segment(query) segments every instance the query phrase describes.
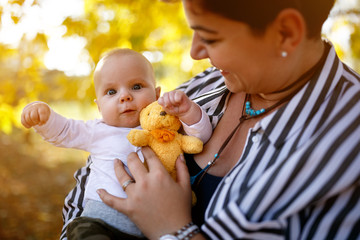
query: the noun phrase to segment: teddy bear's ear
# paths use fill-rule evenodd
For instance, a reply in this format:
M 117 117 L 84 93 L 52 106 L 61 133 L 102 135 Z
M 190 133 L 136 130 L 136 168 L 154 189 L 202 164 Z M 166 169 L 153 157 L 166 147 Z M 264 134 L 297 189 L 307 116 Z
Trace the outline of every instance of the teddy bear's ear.
M 160 113 L 164 112 L 165 113 L 165 112 L 162 106 L 156 101 L 154 101 L 154 102 L 150 104 L 141 111 L 140 116 L 140 124 L 142 128 L 147 130 L 162 129 L 166 129 L 174 131 L 179 131 L 177 130 L 181 127 L 181 123 L 178 117 L 171 115 L 166 114 L 165 115 Z
M 140 114 L 140 118 L 142 118 L 142 116 L 149 115 L 151 109 L 150 105 L 154 104 L 152 103 L 150 104 L 141 110 Z
M 140 125 L 143 125 L 145 120 L 149 117 L 152 107 L 153 106 L 159 103 L 156 102 L 158 101 L 154 101 L 154 102 L 150 104 L 141 110 L 140 115 Z

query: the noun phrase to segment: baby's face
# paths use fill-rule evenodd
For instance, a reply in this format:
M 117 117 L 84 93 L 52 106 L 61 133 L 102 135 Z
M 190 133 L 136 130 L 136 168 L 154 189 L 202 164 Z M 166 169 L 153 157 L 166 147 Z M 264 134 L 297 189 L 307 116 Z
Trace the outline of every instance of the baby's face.
M 155 89 L 155 84 L 154 75 L 148 63 L 146 62 L 140 57 L 136 55 L 127 55 L 125 56 L 112 56 L 106 61 L 100 71 L 95 73 L 95 87 L 96 91 L 98 108 L 102 115 L 104 122 L 109 125 L 117 127 L 127 127 L 131 128 L 139 125 L 139 121 L 140 111 L 146 106 L 154 101 L 156 101 L 159 96 L 159 89 Z

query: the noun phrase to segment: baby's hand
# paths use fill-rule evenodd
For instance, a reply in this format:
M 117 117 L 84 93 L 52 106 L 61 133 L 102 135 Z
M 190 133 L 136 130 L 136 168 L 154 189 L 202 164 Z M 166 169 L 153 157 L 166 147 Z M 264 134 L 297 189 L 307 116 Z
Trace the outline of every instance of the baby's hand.
M 188 98 L 184 92 L 178 90 L 174 90 L 174 91 L 167 92 L 163 94 L 163 96 L 158 99 L 158 102 L 164 109 L 168 114 L 173 115 L 180 117 L 189 111 L 192 105 L 192 101 Z
M 194 124 L 201 120 L 202 113 L 200 107 L 194 102 L 190 100 L 184 92 L 177 90 L 165 93 L 162 97 L 158 99 L 158 102 L 164 109 L 168 114 L 177 116 L 180 120 L 188 125 Z
M 35 102 L 28 104 L 23 110 L 21 117 L 21 122 L 25 128 L 30 128 L 36 125 L 40 125 L 40 126 L 44 124 L 48 121 L 51 111 L 49 106 L 45 103 L 41 102 Z

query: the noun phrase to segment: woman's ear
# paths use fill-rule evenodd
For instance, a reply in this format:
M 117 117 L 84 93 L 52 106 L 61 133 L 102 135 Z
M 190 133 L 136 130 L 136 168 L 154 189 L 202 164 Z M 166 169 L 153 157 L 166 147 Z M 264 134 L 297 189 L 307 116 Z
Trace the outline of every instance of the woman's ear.
M 278 41 L 278 51 L 280 56 L 285 57 L 289 54 L 291 54 L 306 37 L 306 23 L 304 18 L 300 12 L 295 9 L 289 8 L 281 11 L 276 18 L 274 22 L 277 31 Z

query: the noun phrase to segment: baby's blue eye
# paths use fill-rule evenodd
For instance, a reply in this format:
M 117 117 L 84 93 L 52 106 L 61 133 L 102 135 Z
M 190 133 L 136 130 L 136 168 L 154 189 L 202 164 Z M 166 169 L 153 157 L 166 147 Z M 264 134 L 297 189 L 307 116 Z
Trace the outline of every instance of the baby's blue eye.
M 143 87 L 139 84 L 135 84 L 132 89 L 135 90 L 139 90 Z
M 112 89 L 108 90 L 106 94 L 108 95 L 112 95 L 116 94 L 116 90 Z

